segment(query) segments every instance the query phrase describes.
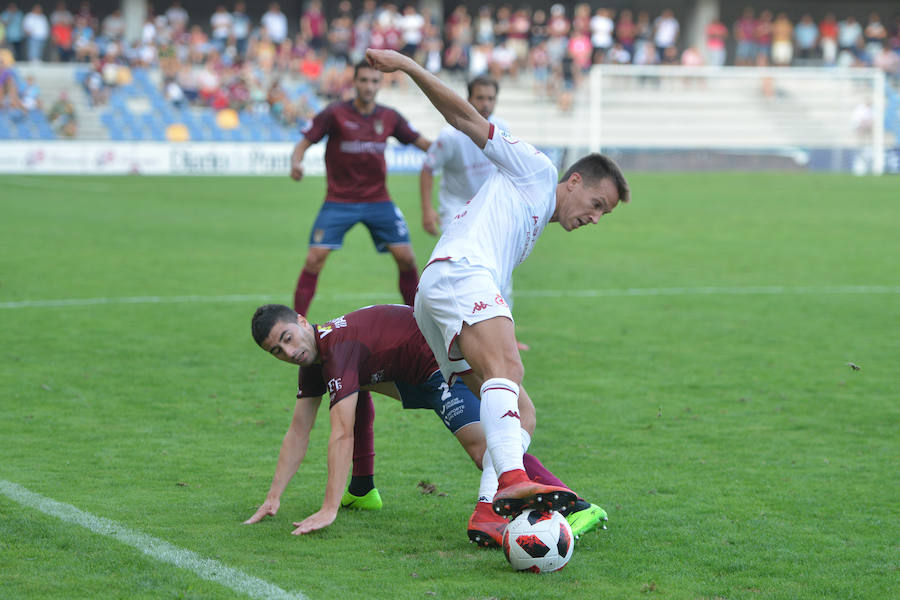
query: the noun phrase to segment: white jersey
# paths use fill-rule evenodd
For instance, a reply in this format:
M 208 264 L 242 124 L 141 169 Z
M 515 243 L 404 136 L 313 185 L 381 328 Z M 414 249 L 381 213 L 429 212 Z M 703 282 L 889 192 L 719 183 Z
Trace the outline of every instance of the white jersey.
M 472 199 L 489 176 L 497 170 L 495 164 L 485 156 L 484 152 L 464 133 L 451 126 L 447 126 L 440 133 L 427 152 L 424 164 L 435 173 L 441 172 L 442 176 L 439 189 L 439 212 L 442 228 L 446 228 L 455 215 L 460 211 L 465 203 Z M 490 122 L 503 131 L 508 129 L 502 121 L 491 118 Z
M 558 181 L 557 169 L 549 158 L 526 142 L 517 139 L 492 125 L 483 154 L 497 167 L 473 198 L 457 213 L 446 227 L 431 256 L 430 262 L 437 260 L 466 260 L 468 264 L 480 266 L 489 270 L 494 280 L 501 289 L 510 282 L 513 269 L 527 258 L 555 210 L 556 204 L 555 192 Z

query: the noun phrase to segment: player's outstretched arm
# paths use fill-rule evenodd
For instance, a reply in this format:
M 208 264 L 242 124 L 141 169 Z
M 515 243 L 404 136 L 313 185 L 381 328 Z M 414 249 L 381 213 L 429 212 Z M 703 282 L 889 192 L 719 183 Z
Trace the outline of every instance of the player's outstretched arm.
M 287 485 L 300 466 L 308 449 L 309 435 L 315 421 L 316 414 L 321 401 L 321 397 L 302 397 L 297 400 L 291 424 L 283 440 L 278 460 L 275 474 L 265 501 L 258 509 L 244 524 L 252 524 L 260 521 L 267 516 L 275 516 L 280 506 L 280 498 Z
M 292 523 L 295 527 L 293 534 L 298 535 L 304 534 L 327 527 L 336 519 L 342 495 L 350 470 L 353 452 L 355 415 L 358 398 L 358 391 L 337 402 L 330 410 L 331 428 L 327 456 L 328 474 L 324 500 L 320 510 L 302 521 Z
M 290 177 L 296 181 L 300 181 L 304 174 L 302 164 L 306 150 L 313 144 L 305 137 L 298 142 L 293 151 L 291 157 L 291 164 Z
M 485 148 L 490 130 L 490 124 L 465 100 L 448 87 L 438 78 L 426 70 L 412 59 L 392 50 L 383 50 L 367 49 L 366 54 L 367 62 L 375 68 L 384 72 L 393 72 L 399 70 L 405 72 L 425 94 L 450 125 L 466 134 L 481 148 Z
M 415 141 L 414 144 L 415 146 L 424 152 L 428 151 L 432 144 L 432 142 L 423 136 L 420 135 Z

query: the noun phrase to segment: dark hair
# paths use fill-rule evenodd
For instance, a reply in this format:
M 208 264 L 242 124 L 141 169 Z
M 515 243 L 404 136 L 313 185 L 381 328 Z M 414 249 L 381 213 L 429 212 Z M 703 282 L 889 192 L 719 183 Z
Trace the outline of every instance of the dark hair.
M 592 153 L 577 160 L 564 174 L 561 181 L 567 181 L 573 173 L 577 173 L 589 184 L 595 184 L 606 178 L 611 179 L 616 186 L 620 202 L 627 203 L 630 199 L 630 190 L 627 182 L 620 168 L 613 160 L 606 156 L 598 153 Z
M 468 94 L 468 98 L 472 98 L 473 91 L 476 86 L 493 86 L 496 95 L 499 93 L 499 84 L 496 79 L 485 75 L 480 75 L 468 82 L 467 86 Z
M 297 313 L 287 306 L 278 304 L 267 304 L 257 308 L 252 318 L 251 325 L 251 332 L 254 339 L 258 345 L 262 346 L 263 341 L 267 338 L 273 327 L 280 322 L 295 322 L 298 316 Z
M 368 61 L 364 59 L 354 64 L 354 69 L 353 78 L 356 79 L 358 72 L 362 69 L 371 69 L 377 71 L 379 71 L 367 62 Z

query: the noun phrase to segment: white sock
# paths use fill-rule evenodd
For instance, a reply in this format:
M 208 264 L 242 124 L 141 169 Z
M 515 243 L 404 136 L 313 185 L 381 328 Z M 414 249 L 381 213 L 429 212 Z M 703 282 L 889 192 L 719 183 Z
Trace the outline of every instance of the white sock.
M 492 502 L 493 498 L 497 491 L 498 485 L 498 478 L 491 459 L 490 452 L 486 449 L 483 459 L 483 466 L 477 502 Z
M 498 476 L 508 471 L 518 469 L 523 471 L 521 423 L 518 406 L 519 387 L 515 382 L 502 378 L 493 378 L 484 382 L 481 388 L 480 418 L 485 434 L 488 451 L 490 452 L 493 465 Z
M 523 454 L 527 452 L 531 441 L 531 437 L 527 430 L 526 431 L 523 427 L 520 431 L 522 447 Z

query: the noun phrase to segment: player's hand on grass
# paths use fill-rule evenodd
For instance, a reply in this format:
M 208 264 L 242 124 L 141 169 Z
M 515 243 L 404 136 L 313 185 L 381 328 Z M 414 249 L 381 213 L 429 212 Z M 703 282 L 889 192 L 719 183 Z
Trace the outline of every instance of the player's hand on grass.
M 277 499 L 273 500 L 267 499 L 259 508 L 256 513 L 244 522 L 244 524 L 252 524 L 260 521 L 267 516 L 275 516 L 280 506 L 280 500 Z
M 432 208 L 430 210 L 426 209 L 423 213 L 423 227 L 426 232 L 434 236 L 438 236 L 440 233 L 438 225 L 439 223 L 438 213 Z
M 408 62 L 412 62 L 412 59 L 400 53 L 393 50 L 378 50 L 370 48 L 366 50 L 366 60 L 372 67 L 383 72 L 393 72 L 403 67 Z
M 336 511 L 322 509 L 300 522 L 295 522 L 292 524 L 296 527 L 291 534 L 295 535 L 301 535 L 325 528 L 335 521 L 337 515 Z
M 292 161 L 290 175 L 291 178 L 296 181 L 300 181 L 303 177 L 304 173 L 301 161 Z

